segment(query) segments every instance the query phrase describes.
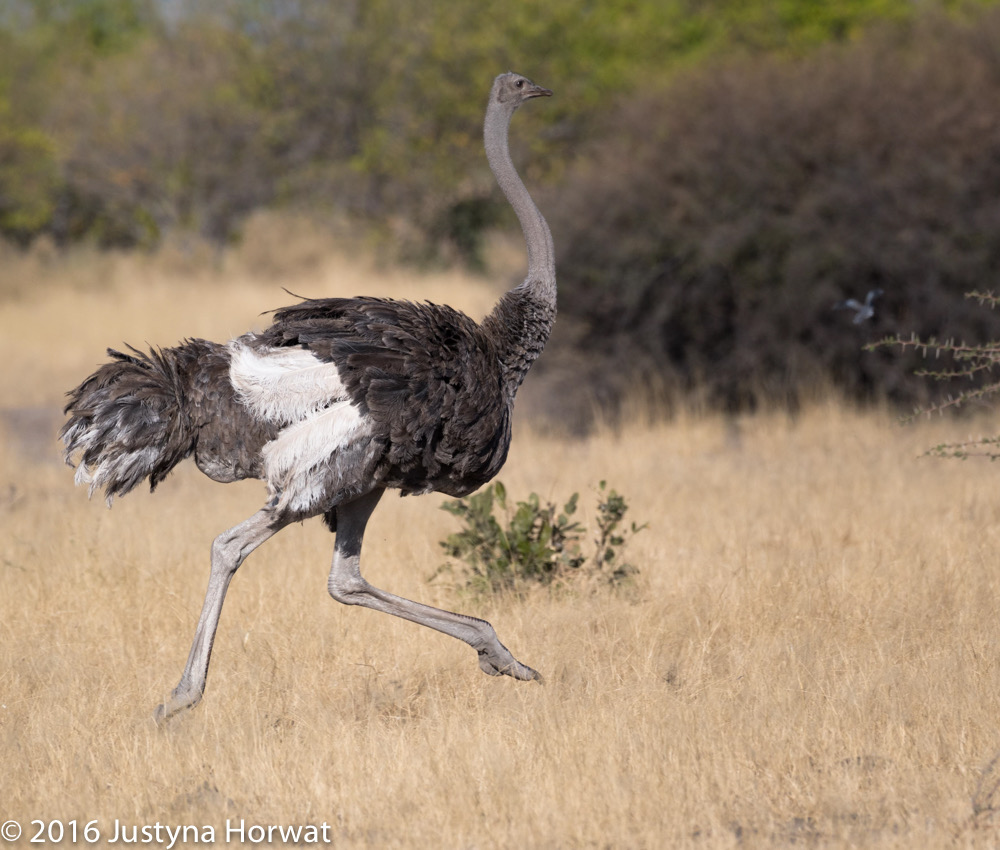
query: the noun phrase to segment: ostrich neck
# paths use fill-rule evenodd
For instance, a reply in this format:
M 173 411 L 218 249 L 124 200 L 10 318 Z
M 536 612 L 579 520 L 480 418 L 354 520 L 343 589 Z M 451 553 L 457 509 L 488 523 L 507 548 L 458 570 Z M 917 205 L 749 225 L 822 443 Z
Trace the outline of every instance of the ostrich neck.
M 556 287 L 554 249 L 548 225 L 530 196 L 513 165 L 508 148 L 508 131 L 512 114 L 495 101 L 491 101 L 485 119 L 484 138 L 488 162 L 501 189 L 517 215 L 526 241 L 528 260 L 527 275 L 523 283 L 506 293 L 484 321 L 484 328 L 497 344 L 502 368 L 504 392 L 510 403 L 529 368 L 542 351 L 551 331 L 556 316 Z
M 508 141 L 508 131 L 512 113 L 506 110 L 497 101 L 492 100 L 487 111 L 484 127 L 484 141 L 488 162 L 499 185 L 518 218 L 525 238 L 528 256 L 527 276 L 523 285 L 540 301 L 554 308 L 556 300 L 554 249 L 550 231 L 544 218 L 532 199 L 517 172 L 510 157 Z

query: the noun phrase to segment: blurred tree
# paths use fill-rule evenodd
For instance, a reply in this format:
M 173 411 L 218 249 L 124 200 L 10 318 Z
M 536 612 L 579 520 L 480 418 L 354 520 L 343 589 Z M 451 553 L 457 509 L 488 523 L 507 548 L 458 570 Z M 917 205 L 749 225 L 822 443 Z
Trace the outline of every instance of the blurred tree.
M 86 62 L 124 51 L 158 25 L 159 19 L 154 0 L 31 0 L 30 4 L 20 4 L 21 10 L 17 15 L 20 32 L 45 51 L 59 54 L 61 63 Z
M 241 216 L 271 201 L 274 193 L 273 116 L 254 102 L 254 93 L 264 85 L 259 75 L 243 71 L 255 67 L 251 48 L 240 33 L 203 23 L 197 27 L 185 25 L 169 36 L 147 39 L 128 52 L 106 60 L 90 72 L 65 76 L 63 89 L 54 100 L 49 119 L 62 146 L 64 177 L 70 202 L 69 234 L 88 234 L 104 244 L 152 246 L 168 228 L 188 229 L 221 243 L 231 236 Z
M 31 86 L 24 82 L 33 65 L 29 56 L 8 33 L 0 31 L 0 233 L 19 242 L 25 242 L 48 225 L 53 215 L 58 184 L 58 172 L 53 141 L 38 125 Z
M 53 144 L 43 132 L 35 128 L 19 126 L 12 120 L 10 103 L 5 93 L 0 92 L 0 232 L 20 242 L 26 241 L 39 232 L 51 221 L 55 206 L 55 195 L 58 183 Z

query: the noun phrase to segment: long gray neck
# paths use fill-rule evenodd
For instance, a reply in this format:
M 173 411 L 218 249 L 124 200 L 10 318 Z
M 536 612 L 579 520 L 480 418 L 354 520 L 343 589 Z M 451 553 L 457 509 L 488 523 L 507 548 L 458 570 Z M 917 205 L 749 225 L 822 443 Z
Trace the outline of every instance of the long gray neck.
M 546 221 L 528 193 L 511 160 L 508 143 L 508 131 L 513 111 L 502 104 L 493 96 L 488 106 L 484 126 L 484 141 L 488 162 L 499 185 L 518 218 L 526 241 L 528 257 L 527 277 L 523 284 L 538 301 L 556 307 L 556 284 L 554 250 L 551 234 Z
M 508 403 L 512 403 L 517 390 L 531 365 L 544 348 L 552 329 L 556 313 L 556 280 L 553 242 L 546 221 L 532 200 L 511 161 L 508 144 L 508 128 L 514 110 L 497 101 L 493 95 L 487 110 L 484 128 L 484 141 L 489 164 L 505 196 L 517 215 L 527 244 L 528 270 L 524 282 L 505 294 L 483 322 L 484 328 L 497 344 L 502 374 L 502 384 Z

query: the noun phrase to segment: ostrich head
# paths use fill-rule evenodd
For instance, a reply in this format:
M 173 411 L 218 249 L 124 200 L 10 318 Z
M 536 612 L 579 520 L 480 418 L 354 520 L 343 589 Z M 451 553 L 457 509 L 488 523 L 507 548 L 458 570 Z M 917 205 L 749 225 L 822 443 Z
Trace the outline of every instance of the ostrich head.
M 492 88 L 491 99 L 505 105 L 512 112 L 528 99 L 541 96 L 552 96 L 551 91 L 535 84 L 524 76 L 511 72 L 507 72 L 496 77 Z

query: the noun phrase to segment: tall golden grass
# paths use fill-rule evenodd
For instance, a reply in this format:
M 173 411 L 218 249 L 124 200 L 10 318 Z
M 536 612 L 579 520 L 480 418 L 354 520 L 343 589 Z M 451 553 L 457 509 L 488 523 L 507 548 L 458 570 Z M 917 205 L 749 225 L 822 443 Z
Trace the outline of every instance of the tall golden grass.
M 258 482 L 221 487 L 185 465 L 152 495 L 136 492 L 107 511 L 99 498 L 89 502 L 56 457 L 60 395 L 88 373 L 109 343 L 172 343 L 188 334 L 224 338 L 267 320 L 258 314 L 287 300 L 279 285 L 307 295 L 373 293 L 445 301 L 482 315 L 502 284 L 449 274 L 423 275 L 378 269 L 356 258 L 332 257 L 288 277 L 229 267 L 188 275 L 136 258 L 100 259 L 100 285 L 78 279 L 87 271 L 54 259 L 46 266 L 8 258 L 7 271 L 24 277 L 0 307 L 4 439 L 0 445 L 0 818 L 22 824 L 21 847 L 38 829 L 30 821 L 96 822 L 105 844 L 116 827 L 213 826 L 216 843 L 226 844 L 226 825 L 328 825 L 332 847 L 721 847 L 773 845 L 903 847 L 991 846 L 999 843 L 996 755 L 1000 752 L 999 504 L 995 467 L 920 458 L 921 449 L 978 425 L 940 420 L 901 429 L 887 413 L 863 413 L 820 399 L 794 417 L 769 412 L 735 421 L 691 414 L 663 424 L 643 420 L 572 442 L 519 425 L 503 479 L 514 498 L 534 491 L 556 502 L 579 490 L 586 521 L 601 478 L 627 495 L 633 519 L 650 523 L 626 553 L 642 572 L 628 594 L 586 588 L 478 603 L 430 577 L 442 560 L 438 541 L 457 527 L 437 497 L 384 500 L 369 527 L 363 564 L 370 581 L 398 593 L 488 617 L 512 652 L 547 676 L 543 686 L 483 676 L 470 649 L 448 637 L 369 611 L 338 606 L 324 592 L 332 539 L 317 520 L 290 528 L 253 555 L 235 578 L 224 610 L 205 699 L 195 710 L 158 729 L 150 712 L 180 676 L 204 592 L 211 539 L 258 508 L 264 491 Z

